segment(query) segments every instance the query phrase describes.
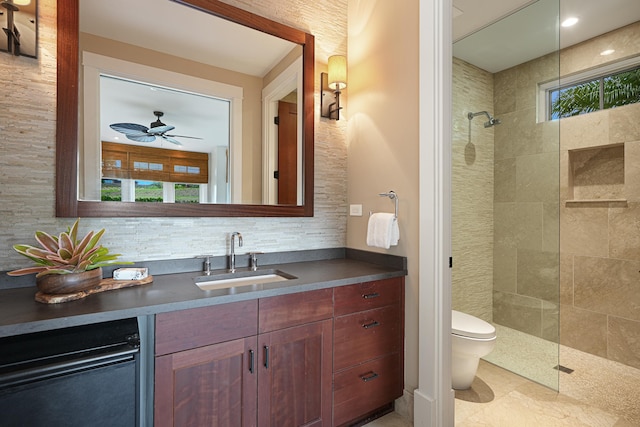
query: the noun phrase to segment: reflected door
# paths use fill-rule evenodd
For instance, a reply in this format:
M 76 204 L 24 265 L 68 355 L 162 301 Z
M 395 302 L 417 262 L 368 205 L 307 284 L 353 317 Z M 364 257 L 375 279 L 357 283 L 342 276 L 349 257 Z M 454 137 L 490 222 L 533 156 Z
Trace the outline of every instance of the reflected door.
M 289 102 L 279 101 L 278 104 L 278 176 L 278 204 L 297 204 L 297 105 Z

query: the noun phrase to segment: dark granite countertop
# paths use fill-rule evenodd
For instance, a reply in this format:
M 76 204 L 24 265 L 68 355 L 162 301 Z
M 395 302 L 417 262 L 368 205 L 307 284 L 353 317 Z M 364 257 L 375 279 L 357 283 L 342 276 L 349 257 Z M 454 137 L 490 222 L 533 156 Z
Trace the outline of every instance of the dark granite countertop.
M 279 263 L 284 257 L 264 255 L 264 259 L 271 262 L 263 263 L 260 268 L 267 270 L 276 269 L 298 278 L 285 281 L 227 289 L 203 291 L 195 285 L 195 278 L 202 275 L 201 271 L 183 271 L 178 273 L 158 274 L 150 267 L 154 282 L 150 284 L 93 294 L 83 299 L 59 304 L 45 304 L 34 301 L 36 287 L 28 287 L 0 290 L 0 337 L 27 333 L 132 317 L 149 315 L 164 312 L 274 296 L 402 276 L 406 275 L 406 258 L 347 249 L 329 251 L 328 258 L 321 259 L 328 253 L 322 250 L 294 254 L 287 253 L 287 262 Z M 213 270 L 212 275 L 227 272 L 223 269 Z M 239 267 L 239 272 L 248 270 Z

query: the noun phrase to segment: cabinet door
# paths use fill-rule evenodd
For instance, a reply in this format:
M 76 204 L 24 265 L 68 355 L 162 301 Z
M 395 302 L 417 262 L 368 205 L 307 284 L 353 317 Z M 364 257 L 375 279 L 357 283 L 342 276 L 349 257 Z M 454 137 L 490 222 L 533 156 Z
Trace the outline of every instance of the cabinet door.
M 332 365 L 332 319 L 322 321 L 259 335 L 258 339 L 261 353 L 259 369 L 258 416 L 260 426 L 282 427 L 315 426 L 330 426 L 332 405 L 331 377 Z
M 216 426 L 243 427 L 256 425 L 257 366 L 255 358 L 256 336 L 193 349 L 156 357 L 154 426 Z

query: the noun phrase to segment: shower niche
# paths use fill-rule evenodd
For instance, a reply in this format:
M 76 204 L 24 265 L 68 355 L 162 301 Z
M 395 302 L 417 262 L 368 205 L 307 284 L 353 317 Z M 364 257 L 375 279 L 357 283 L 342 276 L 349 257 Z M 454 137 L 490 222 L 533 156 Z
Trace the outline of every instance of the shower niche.
M 596 205 L 604 204 L 624 207 L 627 203 L 625 196 L 625 148 L 623 143 L 611 145 L 591 147 L 581 149 L 569 150 L 569 198 L 566 202 L 567 206 Z

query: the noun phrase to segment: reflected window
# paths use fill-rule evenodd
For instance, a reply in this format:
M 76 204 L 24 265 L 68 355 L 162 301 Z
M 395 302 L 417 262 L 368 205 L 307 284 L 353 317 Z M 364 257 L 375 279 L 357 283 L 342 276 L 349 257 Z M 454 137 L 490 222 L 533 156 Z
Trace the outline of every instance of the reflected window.
M 181 165 L 174 165 L 174 172 L 179 173 L 197 175 L 201 174 L 200 173 L 200 167 Z
M 158 171 L 162 171 L 164 166 L 160 163 L 144 162 L 140 162 L 134 161 L 134 170 L 141 170 Z
M 200 203 L 200 184 L 174 184 L 175 196 L 175 203 Z
M 207 185 L 196 183 L 179 183 L 160 181 L 126 179 L 104 178 L 101 181 L 101 201 L 150 202 L 179 203 L 207 203 L 206 195 Z
M 135 202 L 163 202 L 163 182 L 151 181 L 135 180 Z
M 101 192 L 101 201 L 122 201 L 122 184 L 121 180 L 115 179 L 102 179 Z

